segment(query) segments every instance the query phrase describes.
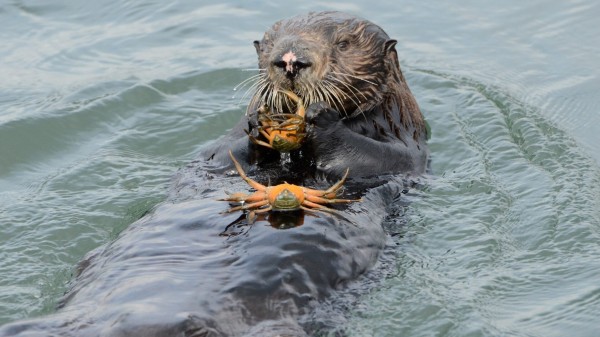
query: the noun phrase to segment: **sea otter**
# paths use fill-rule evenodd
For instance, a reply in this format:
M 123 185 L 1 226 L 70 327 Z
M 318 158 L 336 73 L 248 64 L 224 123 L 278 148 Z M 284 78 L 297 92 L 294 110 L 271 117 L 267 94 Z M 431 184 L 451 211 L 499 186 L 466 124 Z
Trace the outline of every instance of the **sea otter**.
M 222 337 L 226 336 L 295 337 L 328 333 L 328 314 L 313 314 L 315 308 L 362 275 L 375 264 L 386 244 L 387 237 L 383 226 L 390 206 L 397 202 L 404 188 L 401 173 L 421 173 L 425 169 L 427 158 L 424 121 L 400 71 L 393 42 L 377 25 L 337 11 L 303 15 L 277 22 L 255 46 L 259 55 L 260 72 L 248 113 L 231 133 L 205 148 L 199 159 L 189 164 L 178 173 L 169 199 L 124 230 L 114 242 L 90 252 L 81 263 L 70 288 L 61 301 L 57 313 L 44 317 L 0 326 L 0 336 L 143 336 L 147 337 L 184 336 Z M 231 168 L 228 149 L 249 169 L 248 173 L 264 184 L 281 180 L 322 188 L 331 185 L 323 177 L 338 178 L 348 167 L 354 182 L 372 176 L 386 176 L 387 184 L 364 189 L 364 185 L 347 182 L 346 193 L 363 200 L 343 207 L 336 215 L 273 212 L 249 224 L 241 213 L 223 213 L 230 207 L 219 199 L 225 196 L 225 190 L 242 191 L 248 187 Z M 266 103 L 281 112 L 288 112 L 288 102 L 277 93 L 277 89 L 291 90 L 307 102 L 307 141 L 284 161 L 278 152 L 254 145 L 244 131 L 255 132 L 257 107 Z
M 338 178 L 349 168 L 351 177 L 362 177 L 387 173 L 424 173 L 429 155 L 426 143 L 427 133 L 423 117 L 400 69 L 394 41 L 380 27 L 369 21 L 339 12 L 319 12 L 294 17 L 277 22 L 264 35 L 261 41 L 254 42 L 258 57 L 259 73 L 254 84 L 256 89 L 247 110 L 246 118 L 242 119 L 230 134 L 205 150 L 205 157 L 231 168 L 231 162 L 226 154 L 230 148 L 249 165 L 262 163 L 278 158 L 278 154 L 256 146 L 249 141 L 245 131 L 256 129 L 256 117 L 258 108 L 265 104 L 282 113 L 288 113 L 292 102 L 280 91 L 288 90 L 298 94 L 307 106 L 308 141 L 295 153 L 296 157 L 308 158 L 307 162 L 312 164 L 317 175 L 321 174 L 331 178 Z

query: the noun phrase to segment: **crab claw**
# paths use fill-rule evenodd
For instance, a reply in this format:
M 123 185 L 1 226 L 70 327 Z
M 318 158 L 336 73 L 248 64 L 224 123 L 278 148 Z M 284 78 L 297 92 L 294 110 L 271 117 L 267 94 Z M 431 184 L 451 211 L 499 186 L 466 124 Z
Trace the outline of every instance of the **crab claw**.
M 286 95 L 293 101 L 297 104 L 297 109 L 296 114 L 302 117 L 306 116 L 305 115 L 305 108 L 302 99 L 297 95 L 294 92 L 287 90 L 278 89 L 277 91 Z

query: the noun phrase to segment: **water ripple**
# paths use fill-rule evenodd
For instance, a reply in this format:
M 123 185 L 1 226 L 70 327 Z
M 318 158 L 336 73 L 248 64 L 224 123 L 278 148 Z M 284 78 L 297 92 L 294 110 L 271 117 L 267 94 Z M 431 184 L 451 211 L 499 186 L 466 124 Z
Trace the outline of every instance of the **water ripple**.
M 387 282 L 389 287 L 370 295 L 368 302 L 378 310 L 357 310 L 361 327 L 351 326 L 352 336 L 393 330 L 402 335 L 498 335 L 557 336 L 568 335 L 575 327 L 585 335 L 594 331 L 587 323 L 599 309 L 598 287 L 588 281 L 599 278 L 597 262 L 600 216 L 596 210 L 600 208 L 600 171 L 593 161 L 581 153 L 574 141 L 540 116 L 538 110 L 520 102 L 499 88 L 462 77 L 428 72 L 413 75 L 416 83 L 437 87 L 444 95 L 424 102 L 425 108 L 437 118 L 429 119 L 433 132 L 431 144 L 434 149 L 434 171 L 441 176 L 427 187 L 426 198 L 417 200 L 411 206 L 415 220 L 407 225 L 406 237 L 398 267 L 403 271 Z M 435 156 L 439 152 L 453 154 L 437 165 Z

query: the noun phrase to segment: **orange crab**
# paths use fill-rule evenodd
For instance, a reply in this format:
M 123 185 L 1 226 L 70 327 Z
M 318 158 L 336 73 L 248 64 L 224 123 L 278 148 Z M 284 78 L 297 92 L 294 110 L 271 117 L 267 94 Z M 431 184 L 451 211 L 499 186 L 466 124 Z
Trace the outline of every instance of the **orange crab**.
M 253 143 L 267 147 L 282 152 L 289 152 L 297 149 L 301 146 L 305 136 L 305 122 L 304 118 L 305 114 L 305 109 L 301 98 L 291 91 L 283 90 L 279 91 L 288 96 L 291 100 L 295 102 L 297 106 L 297 111 L 293 114 L 286 114 L 282 113 L 276 114 L 272 114 L 268 106 L 264 105 L 258 111 L 258 119 L 261 124 L 258 128 L 259 132 L 265 137 L 268 142 L 257 139 L 248 133 L 250 139 Z
M 251 223 L 255 220 L 256 214 L 271 211 L 291 211 L 301 209 L 307 211 L 319 210 L 329 212 L 335 212 L 334 210 L 326 207 L 322 204 L 343 203 L 361 201 L 361 199 L 354 200 L 346 199 L 336 199 L 337 193 L 344 183 L 349 171 L 348 168 L 343 178 L 326 190 L 317 190 L 286 183 L 273 186 L 265 186 L 247 177 L 241 166 L 234 157 L 231 151 L 228 151 L 231 157 L 239 174 L 256 192 L 251 194 L 241 193 L 236 193 L 230 194 L 228 198 L 219 199 L 223 201 L 230 201 L 241 202 L 242 205 L 230 208 L 226 212 L 232 212 L 240 210 L 249 210 L 248 218 Z

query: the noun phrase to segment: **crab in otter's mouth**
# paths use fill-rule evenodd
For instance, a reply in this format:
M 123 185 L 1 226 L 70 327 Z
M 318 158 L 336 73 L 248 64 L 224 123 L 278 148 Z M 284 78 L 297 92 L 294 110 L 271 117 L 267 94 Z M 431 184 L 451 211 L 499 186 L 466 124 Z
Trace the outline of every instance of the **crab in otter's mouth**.
M 241 210 L 249 210 L 248 218 L 250 223 L 254 222 L 256 214 L 271 211 L 292 211 L 300 209 L 307 211 L 313 211 L 315 210 L 333 213 L 336 211 L 327 207 L 322 204 L 345 203 L 360 201 L 361 199 L 352 200 L 350 199 L 337 199 L 337 193 L 343 185 L 348 174 L 349 170 L 347 170 L 344 176 L 337 182 L 326 190 L 317 190 L 286 183 L 273 186 L 265 186 L 247 177 L 241 166 L 230 150 L 229 153 L 238 172 L 243 180 L 256 190 L 254 193 L 248 194 L 242 192 L 229 194 L 228 198 L 218 199 L 222 201 L 228 201 L 241 202 L 241 205 L 230 208 L 226 212 L 233 212 Z
M 253 143 L 273 149 L 282 152 L 288 152 L 300 148 L 305 136 L 305 122 L 304 118 L 305 114 L 305 108 L 302 101 L 297 95 L 290 91 L 282 90 L 281 92 L 288 96 L 297 105 L 296 113 L 272 113 L 270 106 L 264 105 L 257 110 L 259 124 L 258 129 L 259 133 L 265 137 L 267 142 L 256 138 L 247 131 L 248 136 Z

